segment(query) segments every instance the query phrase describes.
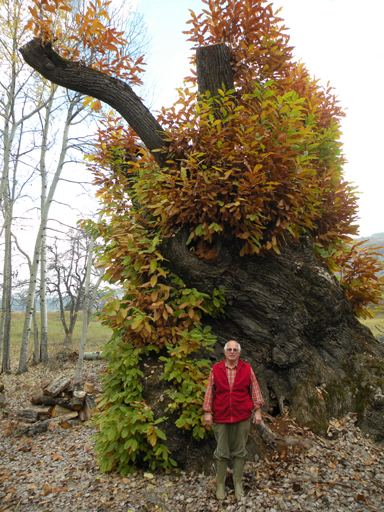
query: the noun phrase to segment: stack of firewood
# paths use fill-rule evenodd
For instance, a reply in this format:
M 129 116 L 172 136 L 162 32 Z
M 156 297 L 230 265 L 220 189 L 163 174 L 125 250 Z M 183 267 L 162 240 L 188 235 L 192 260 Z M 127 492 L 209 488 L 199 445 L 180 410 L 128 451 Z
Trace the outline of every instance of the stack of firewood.
M 54 418 L 64 428 L 72 427 L 69 421 L 76 418 L 83 422 L 90 419 L 98 407 L 94 396 L 101 392 L 91 383 L 87 382 L 80 388 L 71 386 L 71 379 L 63 376 L 59 376 L 41 388 L 42 389 L 32 395 L 31 400 L 32 406 L 18 412 L 18 419 L 27 423 L 33 423 Z

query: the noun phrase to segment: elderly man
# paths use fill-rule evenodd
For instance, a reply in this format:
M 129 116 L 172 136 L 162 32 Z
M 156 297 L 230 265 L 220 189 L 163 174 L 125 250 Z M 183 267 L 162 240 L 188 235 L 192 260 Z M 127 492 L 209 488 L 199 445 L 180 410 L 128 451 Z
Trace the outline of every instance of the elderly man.
M 233 479 L 236 498 L 243 495 L 242 477 L 246 454 L 246 445 L 250 429 L 251 417 L 254 409 L 253 424 L 261 424 L 261 408 L 264 403 L 256 377 L 249 364 L 239 360 L 241 349 L 239 342 L 232 340 L 226 343 L 224 350 L 225 359 L 221 362 L 214 365 L 209 377 L 203 407 L 205 423 L 214 426 L 214 433 L 217 445 L 214 455 L 216 462 L 217 483 L 216 488 L 216 496 L 219 501 L 225 499 L 225 484 L 227 465 L 231 455 L 233 458 Z

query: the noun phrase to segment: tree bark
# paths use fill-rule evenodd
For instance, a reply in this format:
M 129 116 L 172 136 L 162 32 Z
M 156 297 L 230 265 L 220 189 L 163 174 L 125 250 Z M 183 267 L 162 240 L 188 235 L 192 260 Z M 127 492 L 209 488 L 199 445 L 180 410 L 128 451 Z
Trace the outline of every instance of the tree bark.
M 93 352 L 84 352 L 84 356 L 83 359 L 86 360 L 98 360 L 102 359 L 102 356 L 101 351 L 95 351 Z
M 50 382 L 48 386 L 44 389 L 44 394 L 54 398 L 58 395 L 64 390 L 65 390 L 70 383 L 71 379 L 64 376 L 58 376 L 57 378 Z
M 99 71 L 85 66 L 78 62 L 67 61 L 54 52 L 49 45 L 43 46 L 41 41 L 34 39 L 22 47 L 20 51 L 25 61 L 47 79 L 56 84 L 103 101 L 120 113 L 142 140 L 149 151 L 153 152 L 154 157 L 161 166 L 165 166 L 166 155 L 158 150 L 167 148 L 166 134 L 158 122 L 127 83 Z
M 226 91 L 234 89 L 234 82 L 229 50 L 225 43 L 220 43 L 213 45 L 205 46 L 197 48 L 196 53 L 196 66 L 199 94 L 204 94 L 209 90 L 212 96 L 217 96 L 219 89 Z

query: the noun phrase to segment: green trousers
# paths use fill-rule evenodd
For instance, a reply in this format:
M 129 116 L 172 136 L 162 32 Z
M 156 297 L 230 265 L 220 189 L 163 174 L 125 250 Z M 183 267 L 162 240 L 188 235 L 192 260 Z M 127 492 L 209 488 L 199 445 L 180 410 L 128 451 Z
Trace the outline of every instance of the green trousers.
M 250 431 L 251 419 L 250 417 L 249 419 L 241 422 L 233 423 L 214 423 L 214 433 L 217 444 L 217 447 L 214 453 L 214 458 L 218 460 L 228 460 L 231 456 L 235 458 L 240 458 L 245 459 L 247 454 L 246 445 Z

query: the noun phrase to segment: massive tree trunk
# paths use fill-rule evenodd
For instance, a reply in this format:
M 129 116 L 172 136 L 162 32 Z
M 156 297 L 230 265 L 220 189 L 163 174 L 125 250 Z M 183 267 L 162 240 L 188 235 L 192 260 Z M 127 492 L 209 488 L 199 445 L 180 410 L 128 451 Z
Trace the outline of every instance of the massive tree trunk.
M 340 284 L 330 271 L 315 258 L 313 248 L 307 239 L 283 248 L 280 256 L 240 257 L 236 240 L 219 242 L 215 259 L 206 260 L 196 257 L 186 246 L 188 232 L 181 230 L 162 244 L 162 255 L 169 260 L 170 269 L 182 278 L 187 285 L 209 294 L 215 289 L 226 289 L 226 318 L 219 321 L 207 320 L 218 339 L 212 361 L 221 360 L 223 344 L 231 338 L 241 342 L 243 358 L 251 363 L 258 377 L 266 403 L 265 409 L 276 415 L 286 409 L 302 425 L 324 434 L 331 417 L 340 417 L 351 410 L 357 413 L 360 427 L 378 440 L 384 440 L 383 406 L 382 402 L 384 375 L 384 348 L 354 316 L 351 306 Z M 82 92 L 105 101 L 122 113 L 130 109 L 132 91 L 98 72 L 80 67 L 78 80 L 82 81 Z M 173 458 L 186 467 L 196 465 L 196 461 L 206 461 L 206 456 L 211 456 L 212 444 L 208 442 L 210 449 L 189 439 L 170 422 L 167 434 Z M 61 63 L 52 56 L 53 52 L 32 41 L 21 50 L 28 63 L 43 73 L 46 78 L 55 81 Z M 142 366 L 149 380 L 144 379 L 144 396 L 148 404 L 161 416 L 166 405 L 158 403 L 165 381 L 155 382 L 159 364 L 154 362 Z M 114 89 L 106 95 L 81 80 L 82 72 L 94 74 L 96 81 L 114 84 Z M 224 46 L 217 45 L 213 48 L 199 49 L 198 58 L 226 59 Z M 198 87 L 202 94 L 208 87 L 219 88 L 223 82 L 228 90 L 231 82 L 220 77 L 214 82 Z M 143 124 L 140 128 L 144 143 L 152 150 L 157 147 L 147 145 L 149 139 L 143 126 L 148 127 L 148 111 L 142 118 Z M 218 62 L 198 67 L 198 77 L 202 69 L 228 69 L 227 65 Z M 254 434 L 251 455 L 261 450 L 262 440 Z M 61 85 L 73 88 L 73 80 L 63 73 L 60 77 Z M 118 94 L 113 103 L 109 101 L 110 94 Z M 126 118 L 131 125 L 132 110 Z M 164 145 L 161 137 L 157 149 Z
M 346 295 L 336 278 L 314 257 L 313 248 L 307 240 L 285 247 L 280 256 L 252 257 L 239 257 L 236 243 L 221 245 L 215 258 L 208 261 L 197 258 L 190 252 L 185 244 L 188 234 L 181 232 L 164 243 L 162 253 L 170 262 L 171 270 L 181 277 L 187 285 L 211 295 L 214 289 L 225 289 L 227 319 L 209 323 L 220 341 L 215 350 L 215 357 L 220 360 L 224 343 L 231 337 L 241 342 L 243 358 L 251 363 L 258 377 L 266 403 L 265 408 L 274 414 L 280 413 L 283 403 L 297 421 L 319 433 L 325 433 L 331 416 L 339 418 L 349 411 L 357 411 L 360 426 L 379 440 L 384 440 L 383 411 L 378 395 L 382 394 L 384 371 L 384 346 L 374 338 L 369 330 L 356 319 Z M 276 402 L 270 398 L 276 396 Z

